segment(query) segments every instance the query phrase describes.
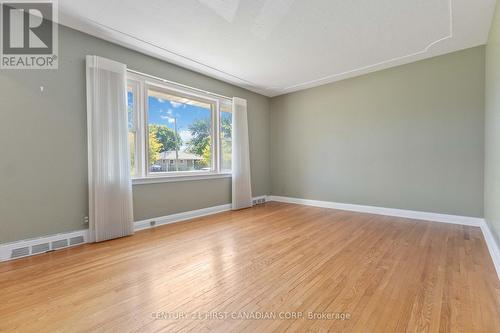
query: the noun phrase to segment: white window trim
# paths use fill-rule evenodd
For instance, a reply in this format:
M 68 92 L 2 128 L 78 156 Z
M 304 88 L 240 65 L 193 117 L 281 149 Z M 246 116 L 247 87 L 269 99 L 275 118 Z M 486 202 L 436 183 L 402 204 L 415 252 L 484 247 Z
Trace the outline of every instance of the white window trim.
M 143 178 L 132 178 L 132 185 L 152 184 L 159 183 L 164 183 L 185 181 L 204 180 L 216 179 L 227 178 L 231 178 L 233 174 L 229 173 L 212 173 L 201 174 L 197 174 L 185 175 L 175 175 L 147 177 Z
M 233 102 L 228 98 L 182 85 L 178 85 L 169 81 L 150 76 L 146 74 L 142 75 L 137 72 L 132 72 L 128 71 L 127 76 L 128 86 L 133 88 L 134 94 L 134 110 L 136 138 L 137 142 L 135 156 L 135 167 L 136 173 L 132 178 L 132 185 L 172 182 L 194 180 L 226 178 L 230 178 L 233 174 L 228 170 L 221 170 L 221 155 L 220 148 L 221 142 L 220 133 L 221 120 L 220 116 L 221 112 L 221 100 L 227 100 Z M 161 173 L 150 173 L 147 164 L 148 141 L 146 137 L 148 121 L 147 119 L 148 101 L 146 94 L 148 86 L 166 90 L 166 92 L 177 93 L 190 96 L 204 100 L 213 105 L 212 116 L 212 167 L 211 171 L 192 171 Z

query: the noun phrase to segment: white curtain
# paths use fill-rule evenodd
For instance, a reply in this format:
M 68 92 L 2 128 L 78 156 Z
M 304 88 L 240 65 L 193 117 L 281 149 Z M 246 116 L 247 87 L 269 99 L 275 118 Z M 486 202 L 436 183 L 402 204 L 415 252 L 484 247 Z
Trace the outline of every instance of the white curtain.
M 96 56 L 86 56 L 87 89 L 87 119 L 88 153 L 89 205 L 89 240 L 97 242 L 128 235 L 133 234 L 132 185 L 131 187 L 128 136 L 126 73 L 126 65 L 117 62 Z
M 247 101 L 244 99 L 234 97 L 233 102 L 232 127 L 232 209 L 236 210 L 253 206 L 252 205 L 252 200 L 251 181 L 250 168 L 249 145 L 247 114 Z

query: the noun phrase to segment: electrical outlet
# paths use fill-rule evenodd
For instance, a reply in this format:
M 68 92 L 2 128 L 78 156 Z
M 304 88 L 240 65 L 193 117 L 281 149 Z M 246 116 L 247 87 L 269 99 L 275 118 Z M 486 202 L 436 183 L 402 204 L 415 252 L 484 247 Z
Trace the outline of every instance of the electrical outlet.
M 84 216 L 82 219 L 82 224 L 88 224 L 89 222 L 89 218 L 88 216 Z

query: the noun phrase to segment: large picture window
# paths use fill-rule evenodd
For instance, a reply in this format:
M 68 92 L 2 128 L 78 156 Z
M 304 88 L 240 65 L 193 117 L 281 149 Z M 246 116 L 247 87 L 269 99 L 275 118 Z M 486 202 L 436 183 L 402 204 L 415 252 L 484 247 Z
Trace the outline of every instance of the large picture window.
M 132 176 L 136 178 L 184 176 L 194 176 L 227 173 L 231 173 L 232 102 L 228 99 L 162 82 L 142 75 L 130 74 L 128 82 L 128 106 L 130 157 Z

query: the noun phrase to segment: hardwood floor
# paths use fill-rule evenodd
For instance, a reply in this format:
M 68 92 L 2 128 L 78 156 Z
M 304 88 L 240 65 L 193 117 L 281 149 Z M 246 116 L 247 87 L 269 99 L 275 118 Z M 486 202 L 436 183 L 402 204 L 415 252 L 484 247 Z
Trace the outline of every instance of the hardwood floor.
M 347 212 L 272 202 L 239 212 L 228 212 L 138 232 L 134 236 L 97 244 L 91 244 L 0 264 L 0 332 L 6 332 L 177 332 L 405 332 L 500 332 L 500 284 L 479 228 Z M 311 314 L 322 317 L 316 320 L 309 319 Z

